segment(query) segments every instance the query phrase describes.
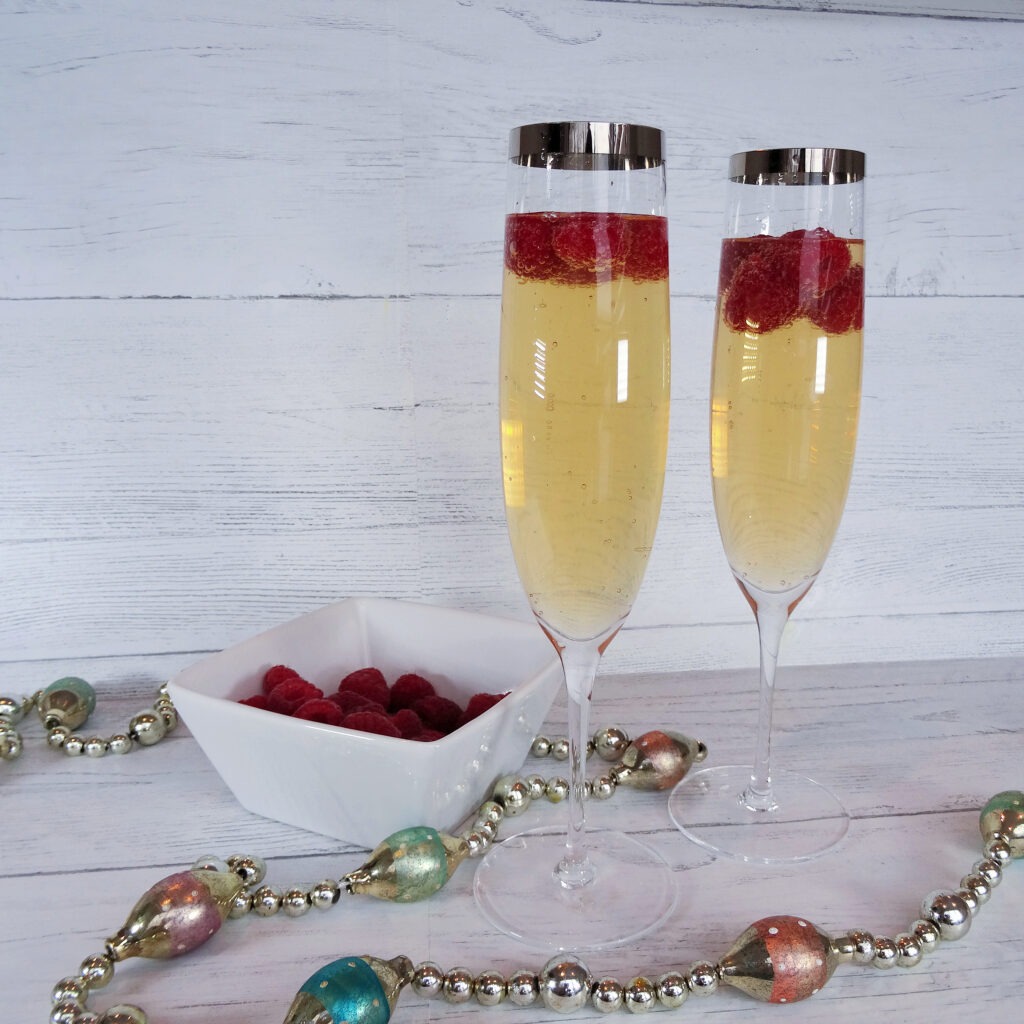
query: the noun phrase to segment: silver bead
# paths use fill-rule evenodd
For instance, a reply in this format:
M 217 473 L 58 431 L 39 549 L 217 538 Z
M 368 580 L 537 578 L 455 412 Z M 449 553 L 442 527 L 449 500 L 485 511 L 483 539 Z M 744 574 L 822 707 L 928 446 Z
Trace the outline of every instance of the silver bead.
M 234 897 L 229 906 L 228 913 L 228 917 L 232 919 L 239 919 L 246 916 L 252 910 L 252 896 L 247 891 L 243 890 Z
M 557 777 L 549 780 L 546 785 L 546 796 L 549 802 L 554 803 L 559 803 L 568 797 L 570 788 L 569 783 L 565 778 Z
M 888 970 L 895 966 L 898 958 L 898 949 L 894 939 L 884 936 L 876 936 L 874 941 L 875 950 L 873 964 L 877 969 Z
M 918 919 L 911 926 L 910 931 L 916 938 L 921 948 L 922 954 L 930 953 L 941 943 L 941 936 L 939 928 L 932 920 Z
M 546 736 L 538 735 L 534 740 L 531 746 L 531 754 L 535 757 L 541 758 L 549 756 L 551 749 L 551 741 Z
M 604 1013 L 612 1013 L 622 1008 L 624 1000 L 624 990 L 622 985 L 615 979 L 611 977 L 603 977 L 593 984 L 591 995 L 591 1004 L 598 1011 Z
M 492 970 L 487 970 L 478 975 L 474 983 L 475 994 L 478 1002 L 485 1006 L 495 1006 L 501 1003 L 506 995 L 506 983 L 504 977 L 499 972 Z
M 923 958 L 923 949 L 916 936 L 909 933 L 896 934 L 895 941 L 897 949 L 897 966 L 904 968 L 910 968 L 919 965 Z
M 82 1008 L 78 1002 L 70 1000 L 65 1000 L 55 1005 L 50 1013 L 49 1020 L 52 1024 L 74 1024 L 75 1020 Z
M 610 798 L 614 793 L 617 787 L 617 783 L 614 777 L 609 775 L 602 775 L 595 778 L 592 783 L 592 793 L 595 798 L 599 800 L 605 800 Z
M 538 800 L 542 798 L 546 795 L 546 781 L 542 775 L 538 774 L 530 774 L 524 779 L 529 789 L 531 800 Z
M 160 716 L 163 720 L 167 732 L 173 731 L 179 725 L 179 717 L 177 711 L 170 702 L 157 702 L 154 709 Z
M 493 792 L 493 799 L 502 806 L 506 816 L 510 817 L 518 815 L 527 810 L 530 804 L 530 796 L 529 789 L 525 783 L 515 775 L 510 774 L 501 777 L 495 784 Z
M 959 894 L 937 891 L 925 897 L 921 907 L 921 917 L 932 921 L 938 926 L 941 937 L 944 941 L 956 940 L 966 935 L 970 928 L 971 920 L 971 912 L 968 904 Z
M 101 1024 L 148 1024 L 148 1017 L 141 1008 L 126 1004 L 120 1004 L 110 1008 L 100 1017 Z
M 655 984 L 647 977 L 639 976 L 630 981 L 624 988 L 624 994 L 623 998 L 626 1009 L 633 1013 L 647 1013 L 654 1009 L 658 1002 Z
M 536 974 L 528 970 L 520 969 L 515 971 L 509 976 L 506 986 L 508 1000 L 518 1006 L 529 1006 L 536 1002 L 539 995 L 539 984 Z
M 615 726 L 608 726 L 595 733 L 593 739 L 594 748 L 598 756 L 604 761 L 613 762 L 619 759 L 629 745 L 629 737 L 623 730 Z
M 5 721 L 13 725 L 21 721 L 24 716 L 24 701 L 19 699 L 6 696 L 0 696 L 0 722 Z
M 477 820 L 474 825 L 474 829 L 479 835 L 487 837 L 492 843 L 497 838 L 498 832 L 498 828 L 497 824 L 491 821 L 483 820 L 485 821 Z
M 269 917 L 275 915 L 281 907 L 281 894 L 268 885 L 263 885 L 252 894 L 252 910 L 258 917 Z
M 472 999 L 474 992 L 474 977 L 466 968 L 457 967 L 450 970 L 445 974 L 442 989 L 444 1000 L 452 1004 L 460 1004 L 465 1003 Z
M 62 749 L 65 743 L 67 738 L 70 734 L 70 730 L 65 726 L 57 726 L 47 732 L 47 743 L 50 748 L 55 749 Z
M 491 822 L 496 825 L 502 821 L 505 815 L 505 811 L 501 804 L 493 800 L 486 800 L 480 807 L 477 813 L 478 820 Z
M 490 845 L 490 841 L 485 843 L 484 837 L 479 833 L 474 831 L 462 834 L 462 838 L 466 841 L 468 848 L 468 856 L 471 858 L 476 858 L 482 855 Z
M 308 893 L 300 888 L 291 888 L 284 893 L 281 900 L 281 908 L 287 917 L 300 917 L 307 913 L 311 905 Z
M 66 1001 L 75 1002 L 81 1006 L 89 992 L 89 986 L 81 976 L 62 978 L 53 988 L 51 994 L 51 1003 L 58 1004 Z
M 82 962 L 79 968 L 79 974 L 86 983 L 90 989 L 101 989 L 110 983 L 114 973 L 114 963 L 111 957 L 105 953 L 89 955 Z
M 340 898 L 341 888 L 335 880 L 326 879 L 313 886 L 310 891 L 310 904 L 317 909 L 328 909 L 337 903 Z
M 967 906 L 969 911 L 972 916 L 976 913 L 980 905 L 979 901 L 976 895 L 971 889 L 961 888 L 956 891 L 956 895 L 960 897 Z
M 167 731 L 166 725 L 162 717 L 154 711 L 147 710 L 135 715 L 129 722 L 129 734 L 135 741 L 144 746 L 154 745 L 164 737 Z
M 75 1024 L 100 1024 L 101 1019 L 99 1014 L 95 1013 L 95 1012 L 83 1009 L 77 1016 L 75 1019 Z
M 83 748 L 83 753 L 87 756 L 96 758 L 105 756 L 109 751 L 109 744 L 107 740 L 101 737 L 91 737 L 85 741 Z
M 437 963 L 427 961 L 416 965 L 414 969 L 411 988 L 425 998 L 435 998 L 441 994 L 444 981 L 444 973 Z
M 987 858 L 982 858 L 975 862 L 972 868 L 972 873 L 979 875 L 988 882 L 990 889 L 994 889 L 998 885 L 1002 878 L 1002 869 L 997 861 Z
M 125 734 L 120 733 L 111 736 L 108 742 L 110 752 L 114 754 L 121 755 L 131 752 L 134 746 L 134 742 L 131 737 Z
M 685 976 L 678 972 L 672 971 L 660 976 L 656 984 L 656 990 L 658 1001 L 667 1008 L 672 1009 L 677 1008 L 685 1002 L 689 994 L 689 990 Z
M 593 983 L 592 976 L 584 963 L 570 954 L 559 954 L 547 962 L 539 975 L 540 994 L 546 1007 L 558 1013 L 569 1013 L 583 1008 L 589 1000 Z
M 555 760 L 564 761 L 568 759 L 570 754 L 570 743 L 568 739 L 563 736 L 552 741 L 551 746 L 551 755 Z
M 260 857 L 253 855 L 236 855 L 227 857 L 227 864 L 243 881 L 248 886 L 261 883 L 266 876 L 267 868 L 266 862 Z
M 593 794 L 593 785 L 590 779 L 584 779 L 582 785 L 583 798 L 591 798 Z
M 697 996 L 708 996 L 714 994 L 719 986 L 719 977 L 717 965 L 707 961 L 699 961 L 691 965 L 687 977 L 687 984 L 691 993 Z
M 995 862 L 1003 868 L 1012 858 L 1012 852 L 1009 844 L 1004 838 L 997 838 L 987 841 L 984 847 L 985 857 Z
M 227 873 L 231 870 L 226 861 L 213 855 L 205 855 L 196 859 L 191 866 L 191 870 L 203 870 L 216 872 Z
M 977 873 L 970 873 L 960 880 L 962 889 L 972 892 L 979 906 L 983 905 L 988 902 L 991 896 L 991 887 L 985 878 Z
M 79 736 L 75 734 L 71 734 L 66 737 L 62 746 L 63 751 L 70 756 L 76 757 L 82 754 L 84 747 L 84 740 Z
M 21 735 L 15 728 L 0 725 L 0 760 L 14 761 L 21 756 L 23 749 L 23 743 Z

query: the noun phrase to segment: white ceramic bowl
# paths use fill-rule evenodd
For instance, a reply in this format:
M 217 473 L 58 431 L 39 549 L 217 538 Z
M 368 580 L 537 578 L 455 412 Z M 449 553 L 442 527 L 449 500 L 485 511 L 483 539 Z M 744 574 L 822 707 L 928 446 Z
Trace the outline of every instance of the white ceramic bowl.
M 563 680 L 554 649 L 534 624 L 439 607 L 387 600 L 358 598 L 332 604 L 215 654 L 178 673 L 168 689 L 185 724 L 241 804 L 257 814 L 370 848 L 399 828 L 421 825 L 451 830 L 478 806 L 498 776 L 520 768 Z M 263 673 L 275 664 L 286 664 L 329 694 L 347 672 L 370 665 L 380 668 L 390 684 L 402 673 L 417 672 L 431 681 L 439 694 L 464 705 L 475 692 L 511 693 L 483 714 L 440 740 L 423 742 L 379 736 L 293 718 L 239 704 L 237 700 L 259 692 Z

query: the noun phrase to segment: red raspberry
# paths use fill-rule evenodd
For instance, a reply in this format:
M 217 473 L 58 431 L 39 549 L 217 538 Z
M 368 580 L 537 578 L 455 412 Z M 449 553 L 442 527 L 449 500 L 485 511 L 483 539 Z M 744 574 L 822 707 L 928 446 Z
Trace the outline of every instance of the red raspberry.
M 863 325 L 863 307 L 864 273 L 862 265 L 853 265 L 840 282 L 822 295 L 808 311 L 810 318 L 824 331 L 830 334 L 842 334 L 853 329 L 861 329 Z
M 390 720 L 399 731 L 403 738 L 409 739 L 418 736 L 423 730 L 423 723 L 418 714 L 410 708 L 402 708 L 391 715 Z
M 625 258 L 624 273 L 635 280 L 658 280 L 667 277 L 669 268 L 667 220 L 663 217 L 643 216 L 629 217 L 626 222 L 629 229 L 629 242 Z
M 719 281 L 719 295 L 724 294 L 730 287 L 737 269 L 745 260 L 760 250 L 768 236 L 753 236 L 741 238 L 728 238 L 722 240 Z
M 409 673 L 399 676 L 391 688 L 389 708 L 394 711 L 409 707 L 417 700 L 427 696 L 433 696 L 436 692 L 434 686 L 422 676 L 415 673 Z
M 412 704 L 412 708 L 421 718 L 425 726 L 445 734 L 456 728 L 462 715 L 462 709 L 455 702 L 441 696 L 435 695 L 421 698 Z
M 424 729 L 422 732 L 410 738 L 419 742 L 432 742 L 444 738 L 445 734 L 439 731 L 431 729 Z
M 399 730 L 385 714 L 369 711 L 355 711 L 345 716 L 342 723 L 345 728 L 385 736 L 400 738 L 401 734 Z
M 734 330 L 766 334 L 790 322 L 796 316 L 799 306 L 799 293 L 800 267 L 798 246 L 772 244 L 765 246 L 744 260 L 737 269 L 725 301 L 724 314 L 726 323 Z
M 620 215 L 584 212 L 561 215 L 555 225 L 552 234 L 552 245 L 555 253 L 568 269 L 568 277 L 574 279 L 581 274 L 584 281 L 607 277 L 614 273 L 622 273 L 626 264 L 630 236 L 626 227 L 626 219 Z
M 262 694 L 256 694 L 246 698 L 240 699 L 238 703 L 263 710 L 267 709 L 268 703 L 268 699 L 266 695 Z
M 338 687 L 339 692 L 344 691 L 353 691 L 362 695 L 386 708 L 389 703 L 389 692 L 387 683 L 383 674 L 380 670 L 374 667 L 366 667 L 350 673 L 342 679 Z
M 299 673 L 290 667 L 283 665 L 276 665 L 267 670 L 263 676 L 262 685 L 262 690 L 264 694 L 269 694 L 277 684 L 284 681 L 289 678 L 299 677 Z
M 799 230 L 788 232 L 780 237 L 779 244 L 796 244 L 799 249 L 800 277 L 800 294 L 804 302 L 810 301 L 836 285 L 846 273 L 850 265 L 850 250 L 846 241 L 837 237 L 825 228 L 819 227 L 809 231 Z
M 461 726 L 478 717 L 502 700 L 507 694 L 478 693 L 473 695 L 470 699 L 465 710 L 462 715 L 459 724 Z
M 337 705 L 345 715 L 358 710 L 369 710 L 383 713 L 386 709 L 376 702 L 353 690 L 345 690 L 329 695 L 328 699 Z
M 293 677 L 280 682 L 267 696 L 267 709 L 281 714 L 292 715 L 301 704 L 310 699 L 322 697 L 324 693 L 312 684 L 298 677 Z
M 559 265 L 552 248 L 552 231 L 557 215 L 552 213 L 510 214 L 506 220 L 504 257 L 507 269 L 524 278 L 546 278 L 555 276 Z
M 342 724 L 344 714 L 337 704 L 326 698 L 313 698 L 302 703 L 293 714 L 294 718 L 338 726 Z

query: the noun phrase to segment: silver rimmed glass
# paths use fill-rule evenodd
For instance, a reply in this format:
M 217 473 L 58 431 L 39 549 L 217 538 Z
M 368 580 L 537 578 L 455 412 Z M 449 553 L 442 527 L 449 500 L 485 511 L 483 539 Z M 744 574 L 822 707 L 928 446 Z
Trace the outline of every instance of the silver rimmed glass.
M 846 833 L 850 819 L 838 798 L 819 782 L 793 772 L 772 771 L 770 754 L 775 672 L 785 622 L 818 577 L 839 525 L 852 473 L 861 391 L 864 277 L 863 208 L 864 154 L 844 149 L 802 148 L 751 151 L 732 156 L 729 171 L 726 236 L 722 244 L 711 388 L 710 433 L 712 484 L 719 530 L 732 572 L 755 616 L 760 638 L 760 709 L 753 763 L 705 768 L 682 781 L 670 799 L 670 813 L 685 834 L 708 849 L 752 862 L 808 860 L 834 847 Z
M 601 831 L 588 838 L 585 825 L 586 761 L 590 708 L 599 658 L 628 615 L 644 575 L 660 511 L 667 444 L 670 376 L 668 256 L 662 132 L 645 126 L 602 122 L 564 122 L 529 125 L 511 131 L 509 154 L 500 355 L 500 424 L 503 484 L 508 530 L 517 568 L 536 619 L 561 656 L 567 688 L 570 747 L 567 832 L 543 828 L 510 837 L 490 851 L 476 870 L 475 892 L 482 911 L 500 930 L 540 947 L 581 949 L 624 943 L 660 924 L 675 903 L 671 872 L 659 854 L 632 837 Z

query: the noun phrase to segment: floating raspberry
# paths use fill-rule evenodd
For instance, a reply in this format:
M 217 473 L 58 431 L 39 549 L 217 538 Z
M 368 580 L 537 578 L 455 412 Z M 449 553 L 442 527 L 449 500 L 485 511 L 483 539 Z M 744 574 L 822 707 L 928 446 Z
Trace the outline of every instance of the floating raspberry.
M 369 710 L 381 713 L 386 713 L 386 709 L 381 705 L 360 693 L 352 690 L 345 690 L 331 694 L 327 698 L 337 705 L 345 714 L 359 710 Z
M 341 680 L 338 687 L 339 692 L 344 691 L 352 691 L 359 693 L 386 708 L 389 703 L 389 689 L 383 673 L 375 667 L 366 667 L 350 673 Z
M 434 686 L 424 677 L 415 673 L 408 673 L 399 676 L 391 687 L 390 694 L 390 710 L 395 711 L 412 706 L 416 700 L 429 696 L 433 696 L 436 692 Z
M 536 279 L 555 276 L 558 270 L 559 262 L 552 248 L 552 228 L 558 215 L 550 213 L 510 214 L 506 220 L 505 247 L 505 264 L 508 269 L 519 276 Z
M 417 737 L 423 730 L 423 722 L 417 713 L 410 708 L 403 708 L 391 714 L 390 719 L 403 738 L 408 739 Z
M 305 680 L 298 677 L 291 677 L 278 684 L 267 696 L 267 710 L 282 714 L 291 715 L 301 704 L 310 699 L 323 697 L 323 692 L 312 684 Z
M 359 710 L 346 715 L 341 724 L 346 728 L 372 734 L 401 738 L 400 730 L 390 721 L 386 714 L 381 714 L 376 712 Z
M 606 278 L 615 273 L 622 273 L 625 268 L 630 238 L 625 219 L 620 215 L 584 212 L 560 215 L 552 230 L 552 244 L 554 252 L 566 267 L 562 279 L 581 277 L 580 283 L 598 278 Z
M 415 741 L 422 742 L 432 742 L 444 738 L 445 734 L 437 730 L 431 729 L 424 729 L 421 733 L 409 738 Z
M 425 726 L 446 734 L 456 728 L 462 715 L 462 709 L 455 702 L 441 696 L 435 695 L 420 698 L 411 705 L 412 709 L 419 715 Z
M 468 702 L 459 722 L 459 727 L 479 716 L 501 701 L 507 694 L 478 693 L 473 695 Z
M 246 698 L 240 699 L 238 703 L 263 710 L 267 710 L 268 700 L 266 694 L 256 694 Z
M 262 685 L 263 694 L 269 694 L 277 684 L 284 681 L 289 678 L 299 677 L 299 673 L 295 670 L 285 665 L 276 665 L 267 670 L 263 676 Z
M 734 276 L 741 263 L 761 249 L 767 237 L 759 235 L 750 237 L 722 239 L 719 281 L 719 295 L 724 294 L 730 287 Z
M 629 242 L 625 252 L 624 273 L 635 280 L 659 280 L 668 276 L 668 242 L 667 219 L 663 217 L 639 216 L 629 218 L 626 222 L 629 228 Z
M 304 702 L 294 712 L 293 717 L 298 719 L 318 722 L 326 724 L 340 726 L 345 716 L 337 704 L 326 698 L 314 698 Z
M 794 244 L 799 247 L 800 279 L 800 293 L 802 302 L 810 301 L 836 285 L 843 278 L 850 266 L 850 249 L 846 241 L 837 237 L 825 228 L 819 227 L 809 231 L 800 230 L 788 232 L 780 237 L 779 244 Z
M 792 245 L 767 245 L 743 260 L 736 270 L 724 303 L 724 315 L 727 325 L 736 331 L 754 331 L 760 334 L 768 333 L 790 322 L 796 316 L 799 306 L 799 247 Z
M 863 306 L 864 276 L 863 265 L 853 265 L 839 283 L 824 293 L 807 313 L 816 325 L 828 334 L 842 334 L 850 330 L 863 328 Z

